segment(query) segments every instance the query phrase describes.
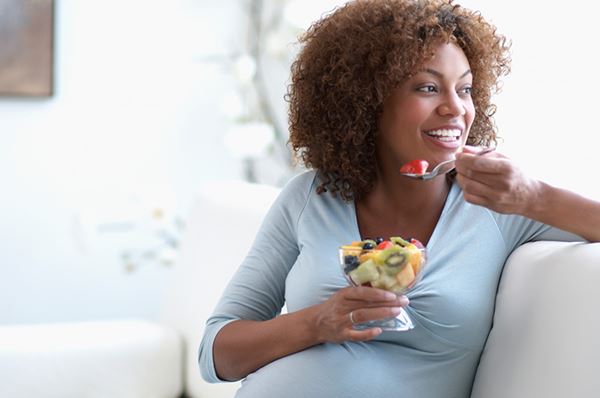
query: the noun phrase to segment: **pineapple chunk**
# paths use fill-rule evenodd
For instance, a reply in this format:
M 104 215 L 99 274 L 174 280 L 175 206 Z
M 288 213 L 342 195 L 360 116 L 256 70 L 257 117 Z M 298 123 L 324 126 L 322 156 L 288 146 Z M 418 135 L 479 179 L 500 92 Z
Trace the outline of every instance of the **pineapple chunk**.
M 410 267 L 405 267 L 397 274 L 396 275 L 396 279 L 399 285 L 403 287 L 407 287 L 408 286 L 412 283 L 415 278 L 415 273 L 413 268 L 412 266 Z
M 359 256 L 362 250 L 360 247 L 355 246 L 351 246 L 345 245 L 346 246 L 342 246 L 341 248 L 344 254 L 344 256 L 350 255 Z
M 423 260 L 423 255 L 421 251 L 415 246 L 414 249 L 409 250 L 409 262 L 411 266 L 413 269 L 415 275 L 419 273 Z
M 376 259 L 379 253 L 380 252 L 376 250 L 372 250 L 364 253 L 359 256 L 359 262 L 362 263 L 367 262 L 365 261 L 371 260 L 376 261 Z
M 353 270 L 348 274 L 354 283 L 361 285 L 368 282 L 373 282 L 379 278 L 379 271 L 375 263 L 370 259 L 365 262 L 360 264 L 357 268 Z
M 397 284 L 397 279 L 393 276 L 388 275 L 384 272 L 381 272 L 377 280 L 371 282 L 372 287 L 380 288 L 386 290 L 388 290 L 393 286 Z

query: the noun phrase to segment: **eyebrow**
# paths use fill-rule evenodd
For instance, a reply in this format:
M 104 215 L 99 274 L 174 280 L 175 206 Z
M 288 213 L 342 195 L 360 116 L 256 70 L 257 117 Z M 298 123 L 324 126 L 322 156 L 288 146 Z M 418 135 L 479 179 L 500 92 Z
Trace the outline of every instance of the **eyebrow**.
M 433 69 L 427 68 L 422 71 L 432 74 L 441 78 L 445 77 L 444 76 L 443 74 Z M 467 71 L 463 73 L 460 77 L 460 79 L 464 78 L 466 76 L 471 73 L 471 70 L 469 68 Z

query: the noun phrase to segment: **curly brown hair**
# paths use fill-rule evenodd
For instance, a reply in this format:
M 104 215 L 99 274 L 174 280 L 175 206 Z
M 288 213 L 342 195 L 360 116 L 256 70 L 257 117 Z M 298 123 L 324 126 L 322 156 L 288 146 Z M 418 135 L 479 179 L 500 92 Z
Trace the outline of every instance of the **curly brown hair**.
M 375 148 L 378 131 L 378 119 L 382 111 L 384 99 L 397 87 L 420 70 L 423 64 L 433 57 L 436 46 L 442 41 L 455 43 L 461 47 L 469 61 L 473 77 L 473 98 L 476 114 L 467 143 L 473 145 L 485 145 L 496 144 L 496 128 L 492 117 L 497 107 L 491 103 L 491 96 L 499 90 L 499 79 L 510 72 L 509 42 L 478 13 L 454 4 L 452 0 L 355 0 L 316 21 L 300 39 L 303 46 L 291 69 L 291 81 L 286 97 L 290 104 L 289 111 L 290 142 L 295 154 L 307 167 L 317 169 L 322 178 L 316 192 L 339 192 L 344 200 L 361 198 L 372 189 L 377 178 Z

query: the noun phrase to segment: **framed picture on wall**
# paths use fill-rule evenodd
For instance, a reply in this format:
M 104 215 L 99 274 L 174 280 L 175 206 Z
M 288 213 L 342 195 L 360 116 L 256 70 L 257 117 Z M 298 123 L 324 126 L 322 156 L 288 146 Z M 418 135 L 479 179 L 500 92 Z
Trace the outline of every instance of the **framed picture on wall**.
M 47 97 L 52 96 L 54 89 L 53 79 L 54 23 L 54 0 L 0 0 L 0 96 L 37 97 Z

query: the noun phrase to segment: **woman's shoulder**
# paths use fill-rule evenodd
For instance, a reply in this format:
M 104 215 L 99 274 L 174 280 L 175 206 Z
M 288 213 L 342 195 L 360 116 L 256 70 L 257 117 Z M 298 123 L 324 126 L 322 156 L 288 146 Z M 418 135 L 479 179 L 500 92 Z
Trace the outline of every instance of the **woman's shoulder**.
M 307 170 L 299 173 L 290 178 L 284 185 L 283 190 L 308 190 L 311 188 L 313 188 L 315 183 L 318 178 L 318 172 L 315 170 Z
M 344 202 L 339 195 L 332 195 L 326 192 L 318 193 L 317 189 L 324 179 L 318 170 L 309 170 L 300 173 L 291 178 L 284 186 L 278 199 L 281 204 L 290 210 L 300 211 L 300 213 L 309 212 L 322 212 L 333 211 L 338 208 Z
M 296 198 L 300 197 L 305 199 L 306 201 L 313 191 L 316 192 L 316 185 L 318 177 L 318 173 L 313 170 L 308 170 L 295 175 L 292 177 L 283 185 L 280 196 L 286 198 Z
M 317 172 L 313 170 L 308 170 L 293 176 L 284 184 L 276 201 L 282 207 L 290 209 L 293 208 L 301 209 L 305 207 L 311 196 L 316 192 Z

